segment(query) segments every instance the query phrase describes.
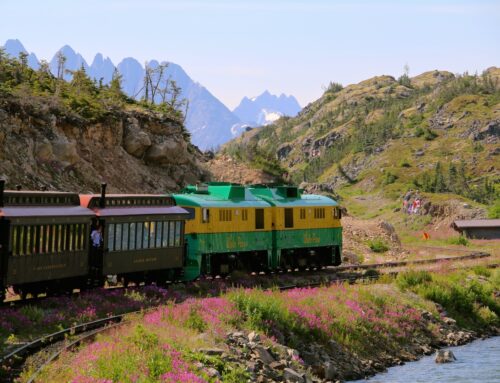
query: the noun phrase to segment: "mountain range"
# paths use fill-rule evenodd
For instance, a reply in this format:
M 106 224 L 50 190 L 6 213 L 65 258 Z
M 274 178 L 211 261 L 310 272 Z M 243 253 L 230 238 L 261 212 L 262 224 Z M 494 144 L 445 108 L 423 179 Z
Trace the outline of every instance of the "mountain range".
M 251 100 L 245 97 L 233 113 L 208 90 L 189 76 L 179 64 L 168 62 L 166 76 L 172 78 L 181 89 L 181 97 L 188 100 L 188 105 L 185 124 L 192 136 L 192 143 L 204 150 L 216 148 L 238 135 L 245 127 L 263 125 L 273 121 L 283 115 L 294 115 L 301 109 L 293 96 L 287 97 L 283 95 L 279 97 L 271 95 L 267 90 L 262 95 Z M 86 61 L 83 56 L 68 45 L 64 45 L 52 58 L 49 63 L 50 70 L 55 75 L 57 71 L 57 53 L 61 52 L 66 58 L 65 69 L 72 71 L 83 67 L 90 77 L 105 84 L 110 83 L 115 67 L 122 76 L 122 89 L 129 96 L 135 98 L 141 98 L 145 71 L 144 66 L 136 59 L 132 57 L 125 58 L 116 65 L 107 57 L 100 53 L 96 54 L 90 66 Z M 11 39 L 6 41 L 4 48 L 6 53 L 13 57 L 18 57 L 20 52 L 28 53 L 28 65 L 34 69 L 38 69 L 40 63 L 36 55 L 27 51 L 19 40 Z M 152 67 L 167 63 L 152 60 L 147 63 Z M 71 73 L 67 72 L 63 75 L 66 80 L 71 80 Z
M 295 97 L 282 94 L 279 97 L 271 94 L 267 90 L 257 97 L 250 98 L 244 97 L 238 106 L 232 112 L 243 122 L 251 126 L 263 126 L 268 125 L 274 122 L 278 119 L 283 116 L 295 117 L 301 109 Z

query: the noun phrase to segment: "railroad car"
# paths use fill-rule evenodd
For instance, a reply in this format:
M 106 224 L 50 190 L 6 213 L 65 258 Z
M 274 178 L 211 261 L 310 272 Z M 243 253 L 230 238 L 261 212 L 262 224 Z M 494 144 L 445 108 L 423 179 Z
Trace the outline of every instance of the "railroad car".
M 341 261 L 342 240 L 341 211 L 337 202 L 325 196 L 309 194 L 303 194 L 301 190 L 294 186 L 283 186 L 269 187 L 265 185 L 257 185 L 248 187 L 251 194 L 271 204 L 273 233 L 273 263 L 281 269 L 300 269 L 340 265 Z
M 125 286 L 130 282 L 139 283 L 141 282 L 163 284 L 168 281 L 178 280 L 181 276 L 185 262 L 184 255 L 184 224 L 188 215 L 187 211 L 175 205 L 173 198 L 165 195 L 142 195 L 114 194 L 106 195 L 104 184 L 100 195 L 81 195 L 81 204 L 95 213 L 92 229 L 100 225 L 103 235 L 102 247 L 92 249 L 89 256 L 91 260 L 92 269 L 90 273 L 92 284 L 100 286 L 107 275 L 115 275 Z
M 286 186 L 272 187 L 261 185 L 246 187 L 241 185 L 226 183 L 210 183 L 205 185 L 187 187 L 182 193 L 172 195 L 177 204 L 190 211 L 191 215 L 186 224 L 187 257 L 185 271 L 185 278 L 190 279 L 195 278 L 200 274 L 225 275 L 235 269 L 254 271 L 266 271 L 313 267 L 320 267 L 340 264 L 342 244 L 342 231 L 340 221 L 340 210 L 337 202 L 323 196 L 302 194 L 297 187 Z
M 272 224 L 270 207 L 269 203 L 255 197 L 244 186 L 225 183 L 211 183 L 204 185 L 186 187 L 181 194 L 173 194 L 176 204 L 190 211 L 190 217 L 186 223 L 186 230 L 187 256 L 185 268 L 185 278 L 189 280 L 197 277 L 201 274 L 224 275 L 236 268 L 256 271 L 276 268 L 273 262 L 272 233 Z
M 33 294 L 72 290 L 86 283 L 89 266 L 88 256 L 89 242 L 89 228 L 93 212 L 87 208 L 81 207 L 78 194 L 73 193 L 26 191 L 4 191 L 4 181 L 0 179 L 0 302 L 4 299 L 6 286 L 12 286 L 15 292 L 24 297 L 29 293 Z

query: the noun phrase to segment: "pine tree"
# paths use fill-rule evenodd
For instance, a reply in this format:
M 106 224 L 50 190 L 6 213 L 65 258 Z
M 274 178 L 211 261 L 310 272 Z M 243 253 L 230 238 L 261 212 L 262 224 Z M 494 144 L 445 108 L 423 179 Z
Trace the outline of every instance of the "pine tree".
M 457 194 L 460 192 L 459 187 L 457 187 L 457 181 L 458 181 L 457 177 L 458 175 L 457 170 L 453 163 L 450 163 L 448 171 L 448 186 L 449 190 Z
M 121 97 L 123 93 L 122 92 L 122 81 L 123 77 L 115 67 L 113 74 L 112 79 L 109 86 L 111 93 L 116 96 Z
M 434 186 L 434 192 L 443 192 L 447 191 L 447 189 L 445 179 L 443 174 L 442 171 L 440 162 L 439 161 L 436 165 L 435 169 Z
M 82 66 L 77 70 L 72 72 L 73 77 L 71 83 L 70 83 L 77 93 L 84 93 L 91 94 L 95 93 L 96 89 L 94 82 L 90 78 L 87 74 L 82 63 Z

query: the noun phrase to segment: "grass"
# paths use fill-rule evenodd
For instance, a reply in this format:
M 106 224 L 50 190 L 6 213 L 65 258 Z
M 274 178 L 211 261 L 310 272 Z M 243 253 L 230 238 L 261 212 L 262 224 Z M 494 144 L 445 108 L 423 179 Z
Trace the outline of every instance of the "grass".
M 499 326 L 500 305 L 497 299 L 493 298 L 494 294 L 500 288 L 500 273 L 498 269 L 491 271 L 482 266 L 474 268 L 470 271 L 460 271 L 442 274 L 434 274 L 424 271 L 410 271 L 399 274 L 396 280 L 397 285 L 403 290 L 410 290 L 424 298 L 440 304 L 446 310 L 448 314 L 456 320 L 459 326 L 477 330 L 490 325 Z

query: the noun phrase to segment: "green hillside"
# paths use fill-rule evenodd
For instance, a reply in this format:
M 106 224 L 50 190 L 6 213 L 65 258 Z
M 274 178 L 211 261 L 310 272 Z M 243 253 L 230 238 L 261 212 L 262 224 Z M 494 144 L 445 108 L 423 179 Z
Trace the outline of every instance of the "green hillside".
M 498 214 L 500 135 L 500 68 L 490 68 L 479 75 L 456 75 L 440 71 L 427 72 L 412 78 L 404 75 L 397 79 L 390 76 L 379 76 L 344 88 L 332 82 L 321 98 L 305 107 L 296 118 L 282 118 L 272 125 L 252 130 L 223 147 L 222 152 L 237 160 L 265 170 L 294 183 L 320 184 L 323 190 L 332 191 L 347 199 L 357 195 L 373 195 L 393 201 L 410 188 L 418 189 L 430 198 L 439 199 L 442 193 L 453 194 L 489 207 L 492 215 Z

